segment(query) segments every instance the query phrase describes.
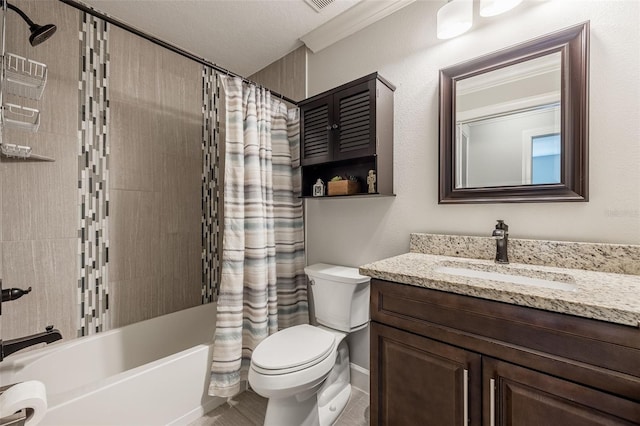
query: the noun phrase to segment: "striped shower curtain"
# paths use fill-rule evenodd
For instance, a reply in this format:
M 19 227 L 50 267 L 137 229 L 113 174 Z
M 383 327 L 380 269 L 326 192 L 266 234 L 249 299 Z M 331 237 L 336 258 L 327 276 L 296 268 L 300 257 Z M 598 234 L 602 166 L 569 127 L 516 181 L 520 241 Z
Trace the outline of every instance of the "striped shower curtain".
M 299 140 L 297 116 L 295 111 L 290 114 L 282 102 L 271 99 L 271 93 L 265 89 L 243 83 L 240 78 L 225 78 L 226 122 L 224 189 L 224 222 L 221 278 L 217 306 L 217 316 L 209 394 L 224 397 L 232 396 L 240 391 L 241 381 L 246 380 L 252 352 L 259 342 L 282 327 L 308 322 L 308 315 L 303 246 L 302 207 L 295 191 L 299 191 L 300 181 L 297 156 Z

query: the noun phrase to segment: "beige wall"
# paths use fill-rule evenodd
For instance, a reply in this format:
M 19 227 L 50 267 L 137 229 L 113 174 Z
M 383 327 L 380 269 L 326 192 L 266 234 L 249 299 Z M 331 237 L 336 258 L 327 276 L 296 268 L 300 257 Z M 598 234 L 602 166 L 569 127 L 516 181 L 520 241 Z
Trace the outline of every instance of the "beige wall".
M 307 50 L 306 46 L 302 46 L 247 78 L 293 100 L 298 101 L 306 98 L 306 60 Z
M 109 264 L 110 315 L 112 326 L 116 327 L 199 304 L 201 299 L 201 189 L 202 69 L 200 65 L 115 27 L 110 26 L 110 101 Z M 2 305 L 0 337 L 5 340 L 42 331 L 46 325 L 53 324 L 60 329 L 65 339 L 75 338 L 79 321 L 78 292 L 78 231 L 79 227 L 78 172 L 78 145 L 79 11 L 58 1 L 17 0 L 12 2 L 25 11 L 36 23 L 56 23 L 58 31 L 51 39 L 33 49 L 28 43 L 29 29 L 13 11 L 7 17 L 7 50 L 47 64 L 50 75 L 41 101 L 19 100 L 23 104 L 41 109 L 41 127 L 36 134 L 7 128 L 2 135 L 6 142 L 32 146 L 34 153 L 56 158 L 54 163 L 0 160 L 0 274 L 4 288 L 33 286 L 33 293 Z
M 636 1 L 570 1 L 528 2 L 506 15 L 484 20 L 471 31 L 460 37 L 444 41 L 435 38 L 435 14 L 441 3 L 418 1 L 381 21 L 308 58 L 309 96 L 376 70 L 398 87 L 395 93 L 394 184 L 397 197 L 385 199 L 345 200 L 308 200 L 308 254 L 310 262 L 336 262 L 354 266 L 407 251 L 409 232 L 424 232 L 487 235 L 498 218 L 506 219 L 513 237 L 640 244 L 640 151 L 638 121 L 640 114 L 640 86 L 637 82 L 640 71 L 640 29 L 638 23 L 640 4 Z M 590 201 L 585 203 L 551 203 L 438 205 L 438 69 L 587 20 L 591 21 L 590 88 Z
M 506 219 L 513 237 L 543 239 L 640 244 L 640 145 L 639 141 L 640 93 L 640 29 L 638 25 L 640 2 L 633 1 L 529 1 L 505 15 L 477 21 L 473 30 L 460 37 L 444 41 L 435 39 L 436 11 L 444 2 L 418 1 L 375 24 L 307 58 L 309 96 L 377 70 L 398 87 L 395 93 L 394 182 L 396 197 L 373 199 L 307 200 L 307 253 L 309 263 L 324 262 L 355 266 L 408 251 L 410 232 L 449 233 L 471 235 L 489 235 L 496 219 Z M 438 205 L 438 70 L 442 68 L 591 19 L 590 99 L 590 201 L 586 203 L 553 203 Z M 354 359 L 361 365 L 368 366 L 368 339 L 364 338 L 352 348 Z

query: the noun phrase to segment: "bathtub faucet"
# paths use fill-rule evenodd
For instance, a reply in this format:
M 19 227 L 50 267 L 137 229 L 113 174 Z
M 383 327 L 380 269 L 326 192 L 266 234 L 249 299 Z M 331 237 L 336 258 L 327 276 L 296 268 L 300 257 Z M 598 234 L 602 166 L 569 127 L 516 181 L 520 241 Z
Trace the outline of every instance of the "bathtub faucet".
M 52 325 L 46 327 L 45 332 L 37 333 L 32 335 L 5 341 L 0 340 L 0 362 L 6 357 L 18 351 L 37 344 L 44 343 L 49 344 L 63 338 L 59 330 L 55 329 Z

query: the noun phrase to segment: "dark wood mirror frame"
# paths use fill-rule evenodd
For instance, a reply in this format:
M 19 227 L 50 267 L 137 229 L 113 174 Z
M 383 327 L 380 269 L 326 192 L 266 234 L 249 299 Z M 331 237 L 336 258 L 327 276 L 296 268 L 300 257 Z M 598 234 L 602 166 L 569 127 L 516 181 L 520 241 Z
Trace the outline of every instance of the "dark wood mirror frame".
M 588 201 L 588 119 L 589 21 L 581 24 L 478 58 L 440 70 L 439 139 L 439 204 L 462 203 L 533 202 Z M 562 142 L 560 183 L 555 184 L 460 188 L 455 187 L 455 167 L 456 81 L 560 51 L 562 64 L 561 77 L 561 138 Z

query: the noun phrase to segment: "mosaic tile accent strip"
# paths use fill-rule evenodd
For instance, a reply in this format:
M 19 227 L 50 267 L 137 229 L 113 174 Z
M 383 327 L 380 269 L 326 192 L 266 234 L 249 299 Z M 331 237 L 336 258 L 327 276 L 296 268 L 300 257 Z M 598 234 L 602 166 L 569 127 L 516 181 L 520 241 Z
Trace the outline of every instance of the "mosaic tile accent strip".
M 211 68 L 204 66 L 202 74 L 203 88 L 203 110 L 202 143 L 203 157 L 202 188 L 202 304 L 208 303 L 217 299 L 220 278 L 221 266 L 220 251 L 222 247 L 221 223 L 220 216 L 222 204 L 220 186 L 221 171 L 219 142 L 220 138 L 219 106 L 220 98 L 220 82 L 219 75 Z
M 109 68 L 108 23 L 85 13 L 81 13 L 79 25 L 79 45 L 81 61 L 79 67 L 79 116 L 78 139 L 78 168 L 79 216 L 78 243 L 79 271 L 77 292 L 78 302 L 78 337 L 106 330 L 109 326 L 109 301 L 107 269 L 109 244 L 108 233 L 109 198 L 108 193 L 109 137 L 108 133 L 109 115 L 109 92 L 108 88 Z

